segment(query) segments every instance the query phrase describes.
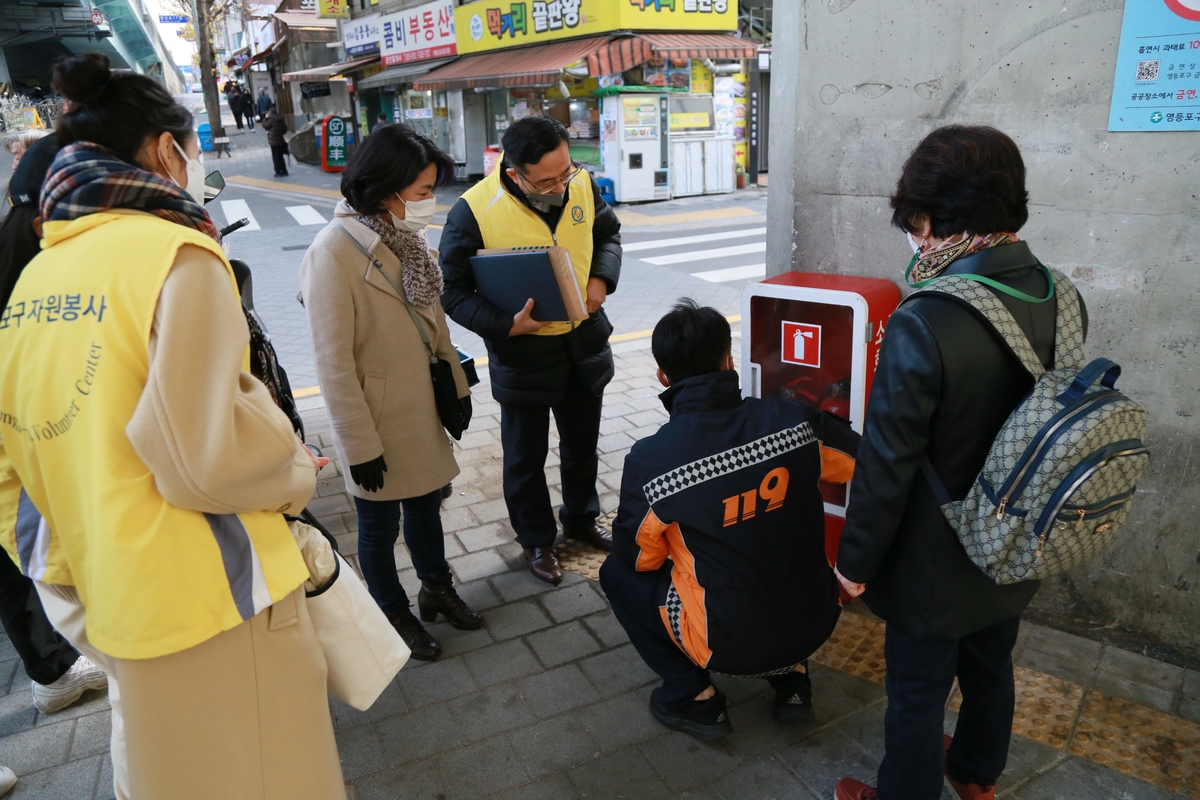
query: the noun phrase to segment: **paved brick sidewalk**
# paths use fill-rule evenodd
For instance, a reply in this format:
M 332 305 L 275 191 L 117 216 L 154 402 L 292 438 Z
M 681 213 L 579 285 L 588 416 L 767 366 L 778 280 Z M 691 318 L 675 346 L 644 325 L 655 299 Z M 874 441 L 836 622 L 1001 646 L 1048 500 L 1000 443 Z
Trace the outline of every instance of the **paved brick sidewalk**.
M 885 703 L 878 650 L 881 629 L 859 604 L 848 609 L 838 633 L 813 665 L 817 722 L 782 726 L 772 720 L 765 682 L 716 678 L 730 698 L 734 735 L 708 745 L 658 727 L 645 707 L 656 678 L 640 663 L 595 583 L 572 573 L 555 589 L 524 572 L 501 499 L 498 411 L 485 381 L 475 392 L 476 418 L 455 451 L 463 471 L 443 512 L 448 555 L 465 599 L 485 614 L 485 628 L 463 633 L 440 623 L 431 627 L 446 652 L 433 664 L 411 662 L 367 714 L 332 703 L 349 796 L 355 800 L 514 798 L 830 798 L 835 781 L 846 774 L 870 780 L 882 755 L 882 719 Z M 999 796 L 1036 800 L 1054 798 L 1167 798 L 1169 785 L 1200 797 L 1196 753 L 1200 715 L 1200 674 L 1035 625 L 1024 625 L 1018 650 L 1024 735 L 1016 735 Z M 102 693 L 59 715 L 43 716 L 32 708 L 27 681 L 8 640 L 0 638 L 0 758 L 22 776 L 12 798 L 110 798 L 108 706 Z M 601 447 L 602 507 L 613 510 L 624 456 L 633 441 L 652 432 L 664 419 L 648 352 L 636 348 L 618 355 L 617 377 L 607 392 Z M 323 475 L 312 507 L 332 529 L 352 562 L 356 549 L 354 509 L 333 464 Z M 403 544 L 396 546 L 401 579 L 412 595 L 419 587 Z M 327 418 L 320 408 L 307 414 L 311 437 L 329 444 Z M 554 454 L 547 476 L 558 486 Z

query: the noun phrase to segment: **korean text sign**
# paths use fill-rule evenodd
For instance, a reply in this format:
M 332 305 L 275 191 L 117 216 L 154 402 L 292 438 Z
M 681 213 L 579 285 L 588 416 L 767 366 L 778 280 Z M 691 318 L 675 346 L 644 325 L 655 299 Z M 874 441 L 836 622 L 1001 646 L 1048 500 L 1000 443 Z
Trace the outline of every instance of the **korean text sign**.
M 695 31 L 735 31 L 737 23 L 737 4 L 735 0 L 516 0 L 480 0 L 455 9 L 457 27 L 459 31 L 459 55 L 622 30 Z
M 380 34 L 382 63 L 385 67 L 399 64 L 453 56 L 458 54 L 455 35 L 455 15 L 451 0 L 439 0 L 384 16 L 380 19 Z
M 1196 131 L 1200 127 L 1200 0 L 1126 0 L 1108 126 L 1109 131 Z
M 380 14 L 373 14 L 345 21 L 342 26 L 343 42 L 348 56 L 361 55 L 378 52 L 380 47 Z
M 344 19 L 349 18 L 349 11 L 348 0 L 318 0 L 318 18 L 339 18 Z
M 341 117 L 329 116 L 323 122 L 324 129 L 321 143 L 322 167 L 323 171 L 332 172 L 338 172 L 343 170 L 347 162 L 348 157 L 347 150 L 347 130 L 345 122 Z

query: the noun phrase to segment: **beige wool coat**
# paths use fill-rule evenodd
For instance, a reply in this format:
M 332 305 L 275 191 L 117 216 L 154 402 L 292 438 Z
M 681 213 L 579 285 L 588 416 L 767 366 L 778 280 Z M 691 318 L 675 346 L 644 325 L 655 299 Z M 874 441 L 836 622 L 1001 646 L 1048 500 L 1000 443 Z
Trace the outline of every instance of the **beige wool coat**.
M 330 416 L 335 449 L 345 476 L 346 489 L 352 496 L 372 500 L 395 500 L 425 495 L 448 484 L 459 472 L 450 443 L 437 414 L 426 348 L 404 304 L 401 262 L 371 229 L 354 219 L 355 211 L 343 200 L 337 207 L 334 220 L 318 234 L 301 265 L 302 293 L 314 348 L 317 376 Z M 428 307 L 414 306 L 437 355 L 451 363 L 460 399 L 470 394 L 440 302 Z M 387 466 L 382 489 L 369 494 L 351 480 L 349 466 L 371 461 L 383 454 Z M 400 291 L 395 288 L 340 229 L 340 224 L 378 261 Z

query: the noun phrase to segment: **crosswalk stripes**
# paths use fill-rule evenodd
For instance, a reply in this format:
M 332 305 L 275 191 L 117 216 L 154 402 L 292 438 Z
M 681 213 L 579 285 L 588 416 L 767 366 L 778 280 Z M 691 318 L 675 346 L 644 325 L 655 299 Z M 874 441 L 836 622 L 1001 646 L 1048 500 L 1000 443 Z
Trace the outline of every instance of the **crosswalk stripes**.
M 310 205 L 302 205 L 298 206 L 290 206 L 285 209 L 296 221 L 300 226 L 317 225 L 323 225 L 328 221 L 323 215 Z
M 756 253 L 762 253 L 766 251 L 766 241 L 748 244 L 694 251 L 645 258 L 641 259 L 647 263 L 659 266 L 667 265 Z
M 691 273 L 693 277 L 714 283 L 738 280 L 758 280 L 764 278 L 766 273 L 766 267 L 765 263 Z
M 243 218 L 250 220 L 248 225 L 240 230 L 244 231 L 254 231 L 262 229 L 251 210 L 246 200 L 240 199 L 219 201 L 227 226 Z
M 766 233 L 766 227 L 753 228 L 683 237 L 653 240 L 623 245 L 623 252 L 628 253 L 685 245 L 762 235 Z

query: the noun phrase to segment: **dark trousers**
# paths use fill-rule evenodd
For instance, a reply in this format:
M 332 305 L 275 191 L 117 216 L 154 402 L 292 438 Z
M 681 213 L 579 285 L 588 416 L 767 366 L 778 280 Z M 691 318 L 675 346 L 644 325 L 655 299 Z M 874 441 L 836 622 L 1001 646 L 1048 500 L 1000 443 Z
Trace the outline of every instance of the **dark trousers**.
M 32 581 L 23 575 L 5 552 L 0 552 L 0 621 L 23 663 L 26 672 L 33 681 L 45 685 L 53 683 L 63 676 L 81 655 L 53 628 L 46 615 Z
M 284 158 L 287 148 L 286 144 L 270 145 L 275 175 L 278 176 L 287 175 L 288 173 Z
M 947 769 L 957 781 L 992 786 L 1003 772 L 1007 759 L 1015 701 L 1011 653 L 1016 641 L 1020 620 L 1019 615 L 959 639 L 933 639 L 913 637 L 893 625 L 887 626 L 885 640 L 887 707 L 885 718 L 885 756 L 878 773 L 879 800 L 923 800 L 941 797 L 943 782 L 943 743 L 944 707 L 956 676 L 963 698 L 952 746 L 947 757 Z
M 418 577 L 421 581 L 438 579 L 449 575 L 450 569 L 445 557 L 444 535 L 440 515 L 441 494 L 440 489 L 419 497 L 388 501 L 376 501 L 354 498 L 359 518 L 359 539 L 358 560 L 369 591 L 383 611 L 393 612 L 408 607 L 409 602 L 398 578 L 394 549 L 399 536 L 402 508 L 404 538 Z
M 254 111 L 247 111 L 243 113 L 249 130 L 253 131 L 255 129 L 254 116 Z
M 555 407 L 501 404 L 501 434 L 503 450 L 503 483 L 505 500 L 518 543 L 527 548 L 552 546 L 558 533 L 545 476 L 545 463 L 548 452 L 549 418 L 553 412 L 560 438 L 560 469 L 563 503 L 560 520 L 567 531 L 587 528 L 599 515 L 599 501 L 596 488 L 597 472 L 597 451 L 602 403 L 602 398 L 593 394 L 576 371 L 571 376 L 563 399 Z
M 242 112 L 239 110 L 231 108 L 231 112 L 234 117 L 236 122 L 236 126 L 238 130 L 243 130 Z
M 600 583 L 618 620 L 628 635 L 632 644 L 645 663 L 665 681 L 659 691 L 659 699 L 669 707 L 685 705 L 712 684 L 709 671 L 698 666 L 680 649 L 665 626 L 659 609 L 664 605 L 671 578 L 671 568 L 669 564 L 654 572 L 638 572 L 614 553 L 608 556 L 600 570 Z

